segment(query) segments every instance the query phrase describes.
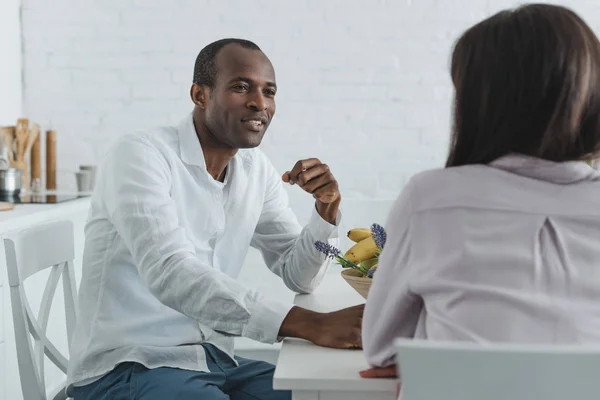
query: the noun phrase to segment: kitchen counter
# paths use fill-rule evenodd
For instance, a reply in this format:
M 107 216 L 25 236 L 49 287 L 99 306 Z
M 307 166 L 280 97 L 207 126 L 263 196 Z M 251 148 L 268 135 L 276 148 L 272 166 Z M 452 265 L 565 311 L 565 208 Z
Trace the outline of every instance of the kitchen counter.
M 90 204 L 90 197 L 82 197 L 76 199 L 54 204 L 15 204 L 13 210 L 5 211 L 0 211 L 0 233 L 15 230 L 28 225 L 37 221 L 46 221 L 49 216 L 56 217 L 63 215 L 67 215 L 81 211 L 87 212 Z

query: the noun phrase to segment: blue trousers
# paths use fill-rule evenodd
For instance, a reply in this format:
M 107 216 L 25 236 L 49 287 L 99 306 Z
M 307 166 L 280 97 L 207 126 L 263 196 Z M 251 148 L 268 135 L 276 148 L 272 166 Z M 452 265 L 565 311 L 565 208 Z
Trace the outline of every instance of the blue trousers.
M 274 365 L 265 362 L 236 357 L 239 366 L 235 365 L 225 354 L 210 344 L 205 344 L 205 349 L 210 372 L 200 372 L 164 367 L 149 370 L 139 363 L 128 362 L 120 364 L 113 370 L 99 380 L 88 385 L 74 388 L 73 394 L 74 400 L 234 400 L 291 400 L 291 393 L 287 391 L 275 391 L 272 387 Z

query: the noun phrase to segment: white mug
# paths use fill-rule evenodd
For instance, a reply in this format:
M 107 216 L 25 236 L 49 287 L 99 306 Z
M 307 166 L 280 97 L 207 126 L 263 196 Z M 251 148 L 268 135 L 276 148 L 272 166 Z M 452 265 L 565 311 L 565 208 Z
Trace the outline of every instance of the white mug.
M 75 173 L 76 177 L 77 184 L 77 188 L 78 192 L 89 192 L 93 190 L 92 181 L 93 176 L 91 171 L 83 170 Z
M 91 191 L 94 189 L 95 185 L 96 173 L 97 167 L 94 165 L 80 165 L 79 167 L 79 171 L 81 172 L 85 172 L 89 173 L 90 176 L 89 181 L 90 181 L 88 190 L 85 191 Z

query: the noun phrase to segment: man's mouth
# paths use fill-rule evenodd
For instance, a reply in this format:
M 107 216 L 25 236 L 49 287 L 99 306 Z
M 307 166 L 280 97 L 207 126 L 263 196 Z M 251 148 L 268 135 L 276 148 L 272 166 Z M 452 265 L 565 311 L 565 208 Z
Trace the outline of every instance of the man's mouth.
M 258 132 L 264 129 L 265 123 L 266 122 L 264 118 L 248 118 L 246 119 L 242 119 L 242 123 L 251 130 Z

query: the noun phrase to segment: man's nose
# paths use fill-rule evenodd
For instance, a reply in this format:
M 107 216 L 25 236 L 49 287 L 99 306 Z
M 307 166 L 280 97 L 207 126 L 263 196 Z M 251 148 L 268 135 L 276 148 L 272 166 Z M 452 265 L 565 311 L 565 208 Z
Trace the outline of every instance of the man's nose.
M 255 111 L 262 111 L 266 110 L 267 106 L 267 104 L 264 97 L 261 93 L 256 93 L 250 98 L 248 102 L 247 107 Z

